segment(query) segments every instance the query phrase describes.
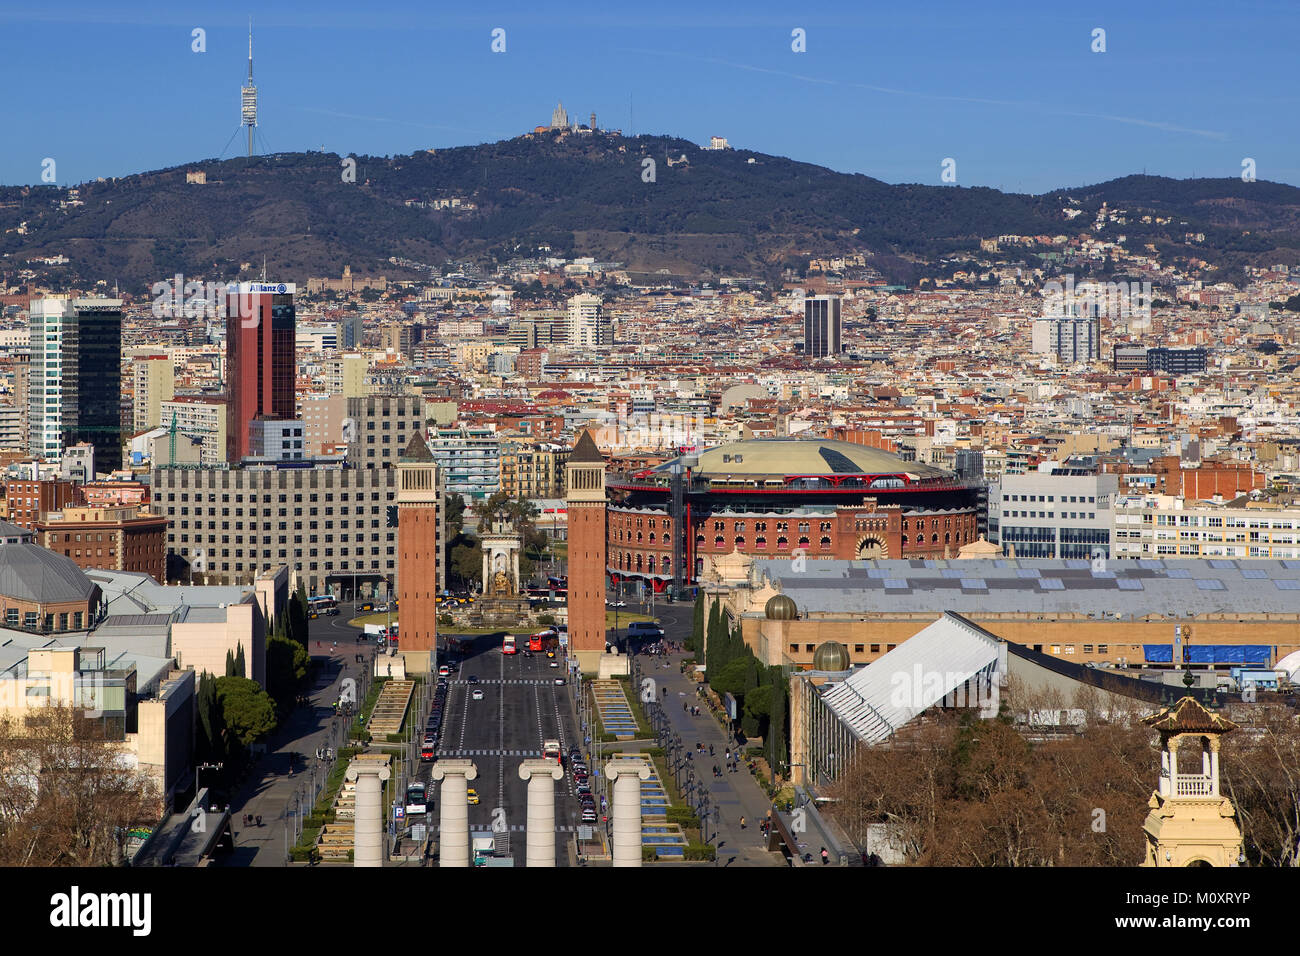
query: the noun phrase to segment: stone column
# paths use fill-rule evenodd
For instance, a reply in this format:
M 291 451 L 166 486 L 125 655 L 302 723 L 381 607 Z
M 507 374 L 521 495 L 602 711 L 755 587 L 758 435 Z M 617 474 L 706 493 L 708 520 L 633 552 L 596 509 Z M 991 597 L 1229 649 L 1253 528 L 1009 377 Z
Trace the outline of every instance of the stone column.
M 642 863 L 640 782 L 649 778 L 650 770 L 648 762 L 637 759 L 615 759 L 606 764 L 605 771 L 607 779 L 613 782 L 613 867 L 640 867 Z
M 471 760 L 461 759 L 438 760 L 432 770 L 432 780 L 441 781 L 440 796 L 442 803 L 440 814 L 439 855 L 441 867 L 469 867 L 470 860 L 467 790 L 467 783 L 477 778 L 477 768 Z
M 355 783 L 354 826 L 354 867 L 381 867 L 383 862 L 384 814 L 381 805 L 382 782 L 391 778 L 391 771 L 387 766 L 355 761 L 346 770 L 346 779 Z
M 491 553 L 489 549 L 484 549 L 483 553 L 482 576 L 482 593 L 487 594 L 490 588 L 490 559 Z
M 564 771 L 557 761 L 539 758 L 522 761 L 518 770 L 520 778 L 528 783 L 527 798 L 526 866 L 555 868 L 556 863 L 555 815 L 554 808 L 554 783 L 564 779 Z

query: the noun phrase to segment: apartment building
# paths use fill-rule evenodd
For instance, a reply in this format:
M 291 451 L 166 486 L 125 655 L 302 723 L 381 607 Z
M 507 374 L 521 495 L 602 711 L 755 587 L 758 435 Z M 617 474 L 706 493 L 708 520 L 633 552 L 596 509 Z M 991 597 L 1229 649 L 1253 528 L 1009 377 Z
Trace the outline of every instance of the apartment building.
M 1242 559 L 1300 559 L 1300 506 L 1236 500 L 1225 504 L 1163 495 L 1117 496 L 1113 514 L 1115 557 L 1142 558 L 1172 557 Z
M 563 498 L 565 493 L 565 467 L 570 450 L 558 445 L 525 446 L 506 442 L 501 448 L 500 457 L 500 489 L 512 496 L 532 499 Z
M 174 399 L 175 383 L 174 364 L 170 356 L 165 354 L 137 356 L 132 362 L 133 406 L 132 431 L 138 433 L 160 425 L 166 425 L 162 417 L 162 403 Z
M 447 494 L 456 493 L 473 500 L 484 499 L 499 490 L 501 471 L 499 439 L 491 429 L 486 427 L 438 428 L 427 445 L 439 467 Z
M 37 542 L 49 550 L 62 554 L 83 569 L 104 569 L 144 573 L 163 581 L 165 572 L 167 518 L 139 507 L 77 506 L 48 513 L 35 522 Z

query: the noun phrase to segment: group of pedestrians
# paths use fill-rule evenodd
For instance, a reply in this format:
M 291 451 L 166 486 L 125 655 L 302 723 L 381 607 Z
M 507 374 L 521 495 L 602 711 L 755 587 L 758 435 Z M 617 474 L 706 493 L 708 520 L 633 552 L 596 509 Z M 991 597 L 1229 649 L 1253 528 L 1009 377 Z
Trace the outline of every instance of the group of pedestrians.
M 700 716 L 700 710 L 698 706 L 690 705 L 686 702 L 683 702 L 683 711 L 694 717 Z

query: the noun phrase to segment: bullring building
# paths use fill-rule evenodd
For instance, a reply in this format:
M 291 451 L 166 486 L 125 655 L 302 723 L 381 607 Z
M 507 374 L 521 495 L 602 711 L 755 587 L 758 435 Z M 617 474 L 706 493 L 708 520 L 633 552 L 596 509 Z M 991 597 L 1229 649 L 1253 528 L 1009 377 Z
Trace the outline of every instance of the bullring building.
M 955 556 L 961 547 L 978 540 L 980 483 L 922 463 L 909 462 L 883 450 L 849 442 L 819 439 L 777 438 L 735 442 L 693 453 L 647 469 L 608 478 L 607 571 L 612 581 L 642 581 L 657 591 L 694 584 L 708 559 L 735 552 L 761 558 L 850 559 L 938 559 Z

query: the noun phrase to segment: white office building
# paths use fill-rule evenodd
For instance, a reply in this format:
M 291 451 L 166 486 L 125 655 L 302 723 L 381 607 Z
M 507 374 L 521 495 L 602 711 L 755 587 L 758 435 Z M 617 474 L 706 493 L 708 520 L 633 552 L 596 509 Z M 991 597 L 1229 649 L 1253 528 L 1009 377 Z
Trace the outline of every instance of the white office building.
M 1041 464 L 1039 470 L 1020 475 L 1004 474 L 1001 481 L 990 487 L 990 540 L 1001 545 L 1004 553 L 1026 558 L 1057 558 L 1088 559 L 1111 556 L 1112 508 L 1119 484 L 1115 474 L 1096 474 L 1050 461 Z

